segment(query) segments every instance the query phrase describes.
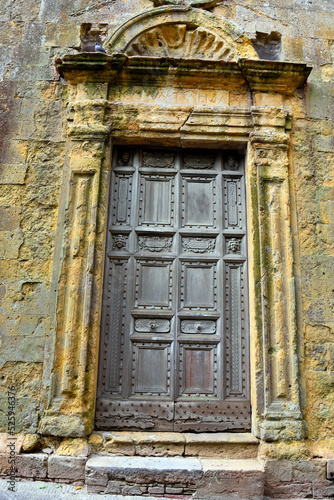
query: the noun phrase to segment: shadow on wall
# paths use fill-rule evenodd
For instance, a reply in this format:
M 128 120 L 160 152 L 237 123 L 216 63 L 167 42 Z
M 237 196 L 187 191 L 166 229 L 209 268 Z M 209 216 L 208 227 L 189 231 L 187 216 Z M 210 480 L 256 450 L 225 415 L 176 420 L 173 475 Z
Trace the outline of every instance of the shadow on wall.
M 269 60 L 280 60 L 282 52 L 281 35 L 279 32 L 274 31 L 269 34 L 256 31 L 256 38 L 251 40 L 252 44 L 258 55 L 260 59 Z

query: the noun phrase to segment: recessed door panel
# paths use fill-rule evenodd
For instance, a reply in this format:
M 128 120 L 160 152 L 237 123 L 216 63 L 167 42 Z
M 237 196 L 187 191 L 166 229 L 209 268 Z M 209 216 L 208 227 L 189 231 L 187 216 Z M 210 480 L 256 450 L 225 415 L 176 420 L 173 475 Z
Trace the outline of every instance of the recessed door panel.
M 217 357 L 216 346 L 199 344 L 180 344 L 180 355 L 179 363 L 180 369 L 179 396 L 217 396 Z
M 115 149 L 110 196 L 109 219 L 101 333 L 98 396 L 96 414 L 97 429 L 206 432 L 250 430 L 248 319 L 247 305 L 246 223 L 243 155 L 236 151 L 206 151 L 153 148 L 124 147 Z
M 166 308 L 171 307 L 172 301 L 172 263 L 169 261 L 156 261 L 145 260 L 141 261 L 137 261 L 136 274 L 136 284 L 135 307 L 142 308 Z
M 201 226 L 212 227 L 216 227 L 216 181 L 215 177 L 209 178 L 205 176 L 194 175 L 192 176 L 184 176 L 182 180 L 182 226 L 185 227 Z
M 170 382 L 171 362 L 170 357 L 171 353 L 169 344 L 155 343 L 133 343 L 132 370 L 132 394 L 144 396 L 148 394 L 151 395 L 170 395 Z

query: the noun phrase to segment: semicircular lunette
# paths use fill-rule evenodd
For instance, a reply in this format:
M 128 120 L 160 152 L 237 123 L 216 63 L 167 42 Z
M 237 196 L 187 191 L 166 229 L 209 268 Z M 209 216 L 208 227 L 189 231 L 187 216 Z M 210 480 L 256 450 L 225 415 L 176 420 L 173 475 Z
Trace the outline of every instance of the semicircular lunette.
M 154 27 L 140 34 L 131 41 L 126 47 L 125 52 L 128 56 L 170 57 L 175 58 L 207 59 L 222 60 L 229 61 L 235 59 L 236 55 L 234 49 L 224 40 L 208 30 L 201 27 L 193 27 L 183 23 L 175 24 L 171 23 Z

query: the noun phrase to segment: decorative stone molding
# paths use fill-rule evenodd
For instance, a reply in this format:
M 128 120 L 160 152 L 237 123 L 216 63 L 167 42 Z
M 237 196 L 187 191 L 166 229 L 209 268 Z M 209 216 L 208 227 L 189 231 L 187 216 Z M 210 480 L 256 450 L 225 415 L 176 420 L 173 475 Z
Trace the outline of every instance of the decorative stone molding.
M 257 408 L 261 439 L 270 441 L 278 440 L 300 439 L 303 435 L 303 427 L 301 417 L 298 372 L 297 345 L 296 303 L 294 277 L 288 169 L 289 165 L 288 149 L 290 140 L 288 131 L 289 117 L 284 110 L 272 107 L 252 108 L 252 115 L 254 127 L 250 137 L 254 159 L 254 163 L 250 174 L 252 217 L 251 223 L 254 231 L 253 248 L 254 272 L 259 276 L 253 297 L 258 331 L 262 331 L 261 346 L 259 363 L 264 367 L 262 372 L 264 388 L 263 399 Z
M 190 7 L 189 5 L 165 6 L 144 12 L 132 18 L 121 26 L 118 30 L 107 39 L 104 44 L 107 53 L 123 53 L 131 55 L 136 55 L 131 46 L 141 40 L 141 44 L 148 42 L 151 47 L 150 55 L 157 57 L 165 47 L 172 51 L 174 45 L 180 43 L 180 49 L 177 53 L 177 57 L 196 56 L 199 52 L 203 58 L 203 53 L 199 51 L 199 43 L 206 42 L 206 59 L 213 59 L 220 54 L 219 43 L 223 43 L 225 48 L 229 55 L 228 60 L 234 60 L 243 57 L 258 59 L 258 56 L 250 40 L 239 28 L 236 24 L 221 17 L 216 17 L 213 13 Z M 175 56 L 175 52 L 166 54 L 166 49 L 163 55 Z M 153 55 L 152 53 L 153 47 L 159 51 Z M 142 48 L 140 54 L 147 54 Z M 204 5 L 210 2 L 200 1 Z M 185 36 L 183 42 L 183 30 L 185 30 Z M 190 48 L 189 55 L 186 51 Z M 161 41 L 162 47 L 158 46 Z M 192 29 L 194 33 L 192 40 Z M 193 0 L 198 2 L 201 0 Z
M 126 55 L 131 56 L 170 57 L 180 58 L 230 60 L 235 59 L 235 51 L 226 41 L 207 30 L 200 27 L 195 29 L 184 24 L 167 24 L 162 26 L 157 26 L 137 36 L 128 46 L 125 51 Z
M 305 82 L 310 70 L 305 64 L 245 59 L 239 56 L 247 52 L 248 43 L 239 31 L 208 13 L 189 8 L 163 7 L 135 17 L 118 30 L 107 42 L 107 48 L 112 55 L 92 53 L 65 56 L 57 61 L 58 72 L 76 89 L 73 119 L 69 126 L 60 202 L 58 232 L 54 260 L 54 332 L 50 339 L 46 357 L 44 383 L 48 402 L 40 426 L 40 433 L 67 436 L 83 436 L 93 429 L 99 334 L 99 318 L 102 299 L 102 276 L 107 206 L 109 158 L 108 136 L 118 144 L 129 144 L 219 148 L 248 146 L 247 170 L 249 199 L 250 311 L 251 330 L 253 433 L 266 440 L 299 439 L 303 433 L 299 397 L 297 346 L 296 306 L 293 269 L 293 253 L 290 221 L 289 168 L 290 118 L 283 108 L 268 106 L 233 106 L 224 98 L 229 92 L 245 96 L 249 92 L 261 92 L 269 96 L 274 92 L 290 95 Z M 135 39 L 170 30 L 172 14 L 176 39 L 186 38 L 187 30 L 181 27 L 189 22 L 208 30 L 237 48 L 233 61 L 194 59 L 182 59 L 183 53 L 173 57 L 130 57 L 126 54 Z M 170 245 L 166 238 L 161 242 L 143 242 L 143 251 L 159 251 L 160 244 Z M 184 242 L 187 250 L 198 252 L 210 242 Z M 113 243 L 126 252 L 126 237 L 120 235 Z M 141 93 L 129 97 L 129 89 L 141 89 Z M 228 251 L 239 251 L 235 243 Z M 191 92 L 191 100 L 185 101 L 187 92 Z M 123 162 L 132 160 L 125 155 Z M 237 168 L 231 160 L 231 169 Z M 201 102 L 204 95 L 207 105 Z

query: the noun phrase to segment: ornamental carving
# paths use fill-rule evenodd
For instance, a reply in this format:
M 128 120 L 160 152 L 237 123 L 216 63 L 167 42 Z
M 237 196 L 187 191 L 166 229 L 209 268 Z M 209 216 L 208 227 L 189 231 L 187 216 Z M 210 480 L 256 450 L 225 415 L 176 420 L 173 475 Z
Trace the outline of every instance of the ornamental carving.
M 214 251 L 215 245 L 215 240 L 213 239 L 197 237 L 195 238 L 187 237 L 189 238 L 184 238 L 182 239 L 182 243 L 183 251 L 189 252 L 200 253 L 211 253 Z
M 235 171 L 239 170 L 239 163 L 235 158 L 234 156 L 230 155 L 227 158 L 227 159 L 224 164 L 225 169 Z
M 177 24 L 170 23 L 156 26 L 143 33 L 139 34 L 128 46 L 125 53 L 130 56 L 162 57 L 219 60 L 223 60 L 228 61 L 233 59 L 235 55 L 233 48 L 224 40 L 208 30 L 201 27 L 194 28 L 189 25 L 181 23 Z
M 163 237 L 153 236 L 140 236 L 139 239 L 139 249 L 144 251 L 155 252 L 170 251 L 172 244 L 172 238 L 167 236 Z
M 118 235 L 113 235 L 112 240 L 112 250 L 118 251 L 125 250 L 126 250 L 127 236 L 122 234 L 116 234 Z
M 227 240 L 227 249 L 228 253 L 240 254 L 241 252 L 241 240 L 236 238 L 232 238 Z
M 132 164 L 133 152 L 128 150 L 122 150 L 119 155 L 118 162 L 117 161 L 118 166 L 132 166 Z
M 215 159 L 215 158 L 216 157 L 207 155 L 205 156 L 191 154 L 187 154 L 186 156 L 185 154 L 183 159 L 185 168 L 198 169 L 209 169 L 213 167 Z
M 143 164 L 145 167 L 160 168 L 170 168 L 173 166 L 175 154 L 173 153 L 162 153 L 158 151 L 143 151 Z

